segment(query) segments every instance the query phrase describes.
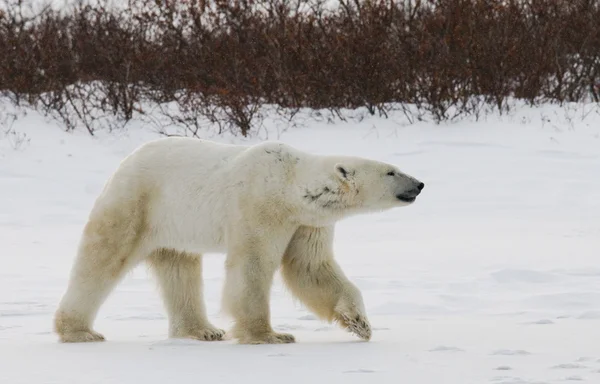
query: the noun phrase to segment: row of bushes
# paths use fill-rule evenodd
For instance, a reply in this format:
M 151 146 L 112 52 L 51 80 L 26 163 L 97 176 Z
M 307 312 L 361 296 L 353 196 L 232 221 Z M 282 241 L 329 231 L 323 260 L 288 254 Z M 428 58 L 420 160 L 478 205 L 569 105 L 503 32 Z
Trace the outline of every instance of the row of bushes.
M 4 0 L 0 12 L 0 91 L 17 104 L 27 104 L 61 119 L 69 130 L 83 124 L 93 134 L 98 118 L 109 115 L 113 121 L 127 122 L 135 116 L 147 114 L 142 105 L 156 106 L 166 117 L 196 133 L 207 122 L 238 130 L 245 135 L 252 129 L 263 105 L 274 105 L 289 117 L 302 108 L 328 110 L 342 117 L 342 110 L 364 108 L 371 114 L 386 114 L 390 108 L 416 107 L 410 115 L 428 113 L 438 121 L 478 112 L 483 105 L 505 110 L 507 98 L 516 97 L 530 102 L 600 100 L 600 0 L 341 0 L 334 2 L 322 0 L 129 0 L 121 8 L 109 7 L 107 0 L 98 0 L 91 5 L 80 2 L 59 10 L 50 7 L 31 11 L 24 0 Z

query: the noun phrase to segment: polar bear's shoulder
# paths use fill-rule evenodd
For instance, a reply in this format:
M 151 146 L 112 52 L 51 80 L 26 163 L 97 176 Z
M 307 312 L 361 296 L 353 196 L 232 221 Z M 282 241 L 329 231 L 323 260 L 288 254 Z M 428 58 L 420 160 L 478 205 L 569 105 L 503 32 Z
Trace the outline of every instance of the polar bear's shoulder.
M 301 159 L 310 155 L 282 142 L 274 141 L 266 141 L 247 148 L 244 152 L 247 157 L 260 158 L 261 160 L 272 161 L 280 163 L 295 164 Z

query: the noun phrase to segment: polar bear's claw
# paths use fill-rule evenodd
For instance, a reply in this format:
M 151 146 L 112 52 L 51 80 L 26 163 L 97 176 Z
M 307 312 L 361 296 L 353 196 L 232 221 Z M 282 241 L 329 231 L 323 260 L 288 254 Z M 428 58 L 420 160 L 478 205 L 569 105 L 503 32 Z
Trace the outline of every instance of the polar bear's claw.
M 366 341 L 370 340 L 372 335 L 371 327 L 367 319 L 360 315 L 356 315 L 351 317 L 341 313 L 339 321 L 343 328 L 356 335 L 360 338 Z
M 295 338 L 293 335 L 285 333 L 277 333 L 273 332 L 273 333 L 264 334 L 259 337 L 252 337 L 244 336 L 239 338 L 239 344 L 280 344 L 295 343 Z
M 225 335 L 225 331 L 221 329 L 215 328 L 207 328 L 203 329 L 194 330 L 184 337 L 204 341 L 222 341 Z
M 292 334 L 282 333 L 274 333 L 273 336 L 277 339 L 279 343 L 293 343 L 295 342 L 295 338 Z
M 106 340 L 103 335 L 97 332 L 90 330 L 87 331 L 79 331 L 60 334 L 60 341 L 64 343 L 71 343 L 92 342 L 101 342 Z

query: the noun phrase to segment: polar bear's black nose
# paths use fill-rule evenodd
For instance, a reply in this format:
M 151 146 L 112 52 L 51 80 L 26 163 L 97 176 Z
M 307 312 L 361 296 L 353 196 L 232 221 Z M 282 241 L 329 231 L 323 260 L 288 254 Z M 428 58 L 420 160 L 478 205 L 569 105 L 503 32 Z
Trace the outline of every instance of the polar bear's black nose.
M 419 195 L 423 189 L 424 187 L 424 183 L 420 182 L 414 186 L 414 187 L 405 193 L 409 194 L 411 196 L 415 197 Z

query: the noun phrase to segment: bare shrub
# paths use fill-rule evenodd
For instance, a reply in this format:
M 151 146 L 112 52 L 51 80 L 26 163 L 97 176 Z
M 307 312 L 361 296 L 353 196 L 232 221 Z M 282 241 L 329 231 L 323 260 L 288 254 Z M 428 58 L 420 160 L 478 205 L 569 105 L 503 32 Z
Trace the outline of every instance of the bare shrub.
M 181 126 L 184 133 L 197 137 L 207 126 L 248 135 L 262 125 L 262 107 L 270 104 L 289 119 L 302 107 L 325 111 L 341 120 L 349 116 L 344 111 L 365 108 L 369 114 L 386 116 L 393 109 L 400 109 L 412 120 L 428 115 L 440 121 L 492 110 L 502 113 L 509 110 L 508 97 L 524 99 L 533 104 L 542 101 L 563 102 L 599 101 L 600 65 L 600 0 L 339 0 L 335 5 L 321 0 L 179 0 L 129 0 L 123 9 L 109 8 L 107 0 L 100 0 L 91 5 L 80 2 L 59 12 L 49 7 L 33 9 L 23 0 L 0 0 L 0 90 L 16 104 L 28 105 L 62 121 L 67 129 L 86 128 L 91 135 L 98 129 L 122 127 L 134 117 L 147 114 L 142 105 L 155 105 L 171 124 Z

